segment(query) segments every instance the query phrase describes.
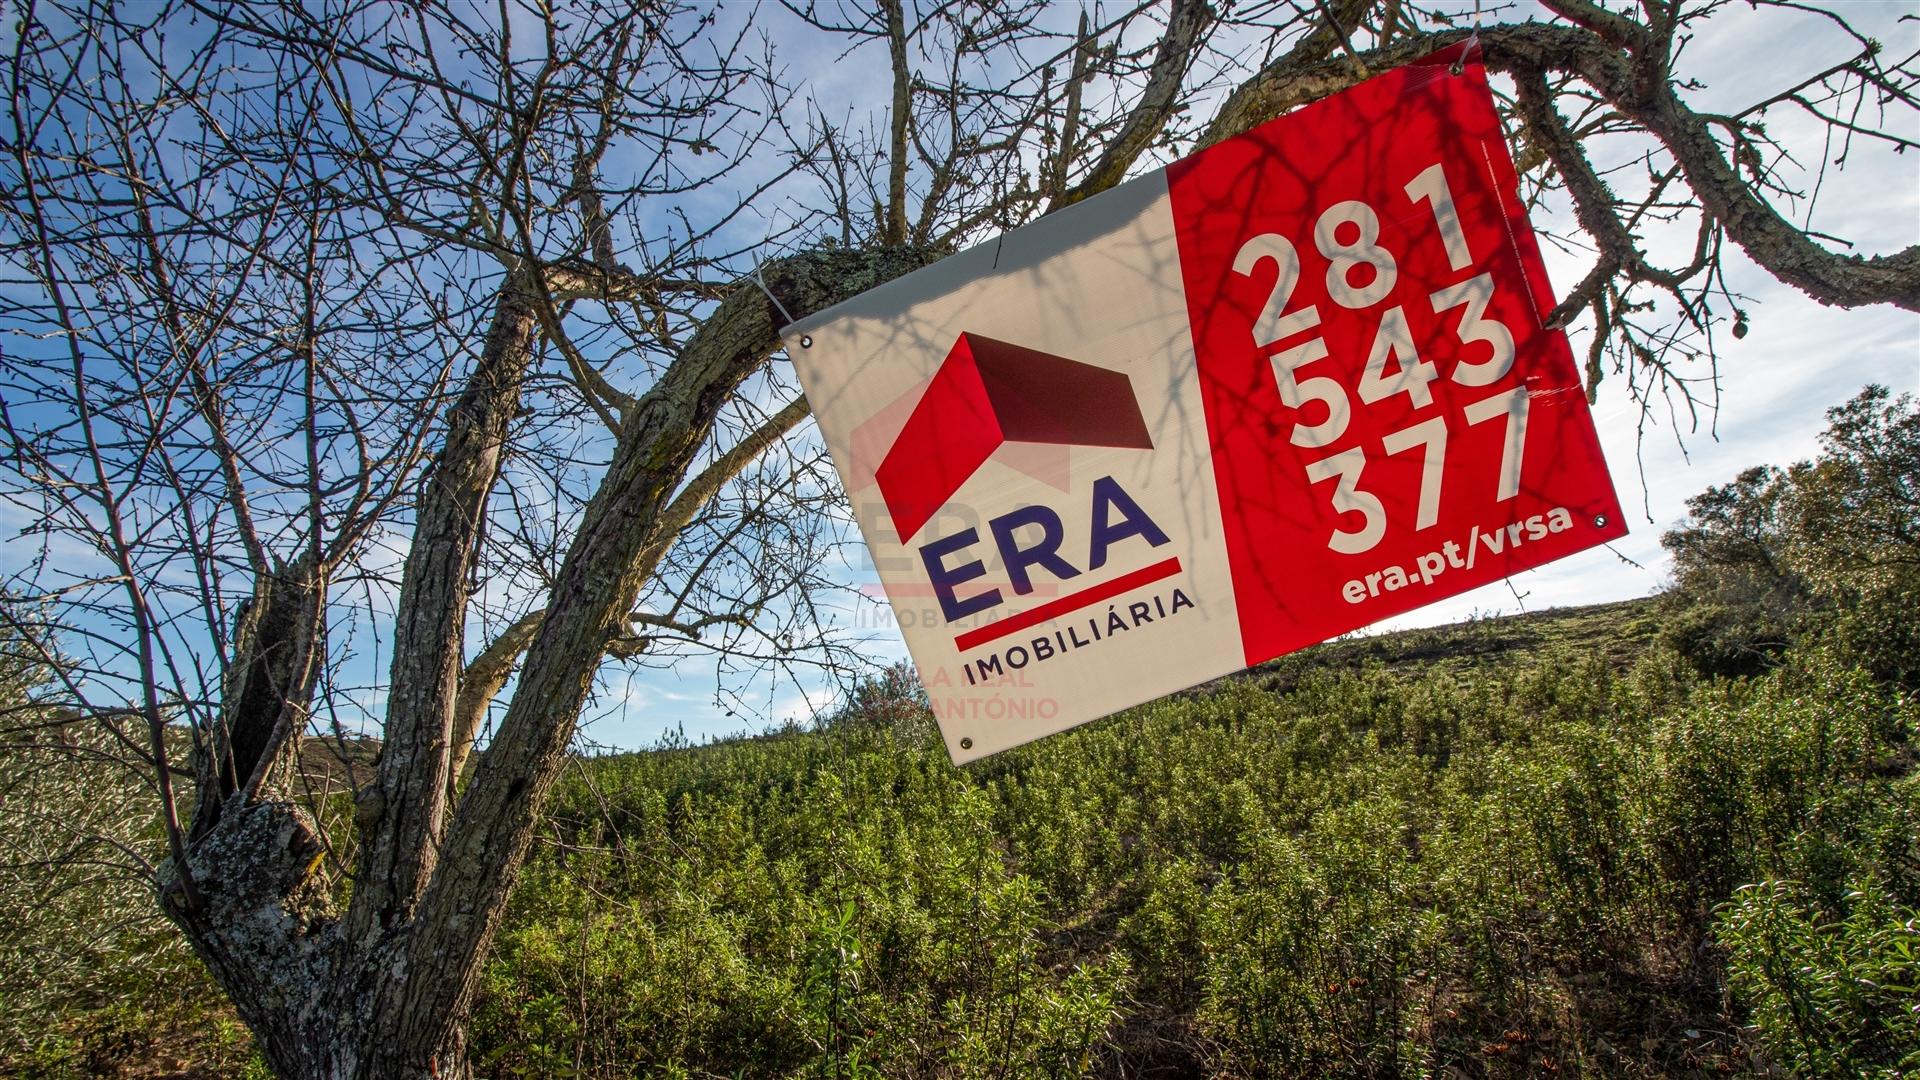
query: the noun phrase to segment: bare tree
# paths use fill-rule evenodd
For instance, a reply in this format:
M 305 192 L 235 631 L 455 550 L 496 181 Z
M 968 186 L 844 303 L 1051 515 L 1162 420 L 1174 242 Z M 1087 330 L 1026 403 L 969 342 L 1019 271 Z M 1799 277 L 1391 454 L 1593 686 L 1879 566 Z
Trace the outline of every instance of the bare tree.
M 1672 373 L 1676 341 L 1746 321 L 1723 275 L 1726 242 L 1825 304 L 1920 306 L 1920 248 L 1861 258 L 1793 221 L 1783 153 L 1759 124 L 1766 109 L 1805 110 L 1837 138 L 1907 148 L 1915 111 L 1915 57 L 1888 56 L 1837 13 L 1775 5 L 1852 33 L 1857 52 L 1738 115 L 1704 115 L 1689 107 L 1678 61 L 1689 32 L 1721 3 L 1545 1 L 1551 21 L 1465 27 L 1410 0 L 1270 0 L 1232 7 L 1204 4 L 791 3 L 779 12 L 805 56 L 670 1 L 491 8 L 346 0 L 295 9 L 227 0 L 188 0 L 151 9 L 76 2 L 22 8 L 0 71 L 11 104 L 3 158 L 5 494 L 36 545 L 17 585 L 60 615 L 65 716 L 99 726 L 149 781 L 171 854 L 151 875 L 163 906 L 229 993 L 275 1069 L 287 1077 L 466 1077 L 464 1023 L 505 901 L 604 664 L 665 663 L 699 650 L 750 666 L 837 662 L 808 598 L 828 585 L 838 489 L 810 441 L 788 438 L 807 415 L 776 355 L 778 327 L 1023 222 L 1472 34 L 1505 88 L 1533 193 L 1570 195 L 1595 263 L 1551 318 L 1592 320 L 1591 377 Z M 379 760 L 357 791 L 353 827 L 326 827 L 307 761 L 326 746 L 346 751 L 358 716 L 377 719 Z M 785 64 L 852 57 L 887 74 L 888 104 L 848 108 L 807 93 Z M 1648 229 L 1677 219 L 1698 230 L 1692 259 L 1662 266 L 1646 254 Z M 1646 180 L 1630 188 L 1592 150 L 1613 138 L 1638 140 Z

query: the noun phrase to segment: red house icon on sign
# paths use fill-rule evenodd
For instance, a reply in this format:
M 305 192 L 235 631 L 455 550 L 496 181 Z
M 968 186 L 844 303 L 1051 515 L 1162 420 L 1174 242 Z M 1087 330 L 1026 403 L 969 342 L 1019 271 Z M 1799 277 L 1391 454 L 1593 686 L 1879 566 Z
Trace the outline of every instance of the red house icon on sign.
M 1011 442 L 1149 449 L 1153 446 L 1127 374 L 971 333 L 962 332 L 874 475 L 902 543 L 910 539 L 1003 444 Z

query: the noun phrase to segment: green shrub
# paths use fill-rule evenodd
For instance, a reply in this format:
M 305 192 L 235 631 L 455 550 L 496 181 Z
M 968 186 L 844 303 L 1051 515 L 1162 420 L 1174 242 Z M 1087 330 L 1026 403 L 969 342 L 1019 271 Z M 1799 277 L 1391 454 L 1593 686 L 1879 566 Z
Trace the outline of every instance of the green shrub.
M 1766 610 L 1705 601 L 1677 603 L 1661 634 L 1662 640 L 1706 676 L 1733 677 L 1756 676 L 1775 666 L 1795 635 L 1795 629 L 1786 616 Z
M 1912 393 L 1893 397 L 1884 386 L 1869 386 L 1852 400 L 1830 410 L 1819 456 L 1783 469 L 1760 466 L 1688 500 L 1689 518 L 1661 538 L 1674 560 L 1673 612 L 1665 633 L 1668 643 L 1708 675 L 1754 675 L 1772 664 L 1791 640 L 1829 640 L 1875 677 L 1912 686 L 1920 671 L 1920 631 L 1911 615 L 1920 594 L 1920 407 Z
M 1741 887 L 1719 913 L 1717 935 L 1728 950 L 1728 982 L 1733 991 L 1751 1007 L 1754 1033 L 1768 1055 L 1803 1076 L 1903 1077 L 1920 1068 L 1920 914 L 1895 902 L 1876 881 L 1865 881 L 1845 895 L 1837 911 L 1828 911 L 1802 883 L 1772 879 Z

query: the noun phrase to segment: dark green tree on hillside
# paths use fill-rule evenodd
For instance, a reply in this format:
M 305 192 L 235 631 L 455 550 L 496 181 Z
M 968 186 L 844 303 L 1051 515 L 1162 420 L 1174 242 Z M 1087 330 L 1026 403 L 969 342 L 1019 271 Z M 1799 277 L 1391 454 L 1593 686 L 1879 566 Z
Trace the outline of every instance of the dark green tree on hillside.
M 1837 610 L 1832 630 L 1837 643 L 1878 675 L 1914 685 L 1920 674 L 1920 548 L 1920 404 L 1911 392 L 1894 397 L 1877 385 L 1830 413 L 1821 456 L 1789 470 L 1785 530 L 1788 563 Z
M 1813 586 L 1833 596 L 1852 597 L 1909 584 L 1920 574 L 1920 406 L 1911 392 L 1895 396 L 1877 384 L 1828 414 L 1829 426 L 1821 439 L 1823 452 L 1816 460 L 1794 466 L 1787 478 L 1790 494 L 1783 524 L 1786 558 Z
M 155 892 L 286 1078 L 469 1078 L 466 1024 L 505 903 L 603 668 L 713 655 L 728 670 L 843 662 L 813 603 L 845 517 L 817 445 L 788 437 L 808 415 L 776 353 L 778 327 L 1215 141 L 1469 37 L 1458 18 L 1413 0 L 1188 0 L 1053 7 L 1035 0 L 801 2 L 751 9 L 778 28 L 724 30 L 719 8 L 661 0 L 537 3 L 50 0 L 11 7 L 0 37 L 0 406 L 0 477 L 19 592 L 48 607 L 76 672 L 60 714 L 107 731 L 149 782 L 170 855 L 152 874 Z M 1834 52 L 1731 114 L 1693 107 L 1683 45 L 1724 2 L 1541 0 L 1551 19 L 1472 30 L 1505 95 L 1531 195 L 1565 193 L 1594 260 L 1550 320 L 1590 335 L 1590 376 L 1617 370 L 1644 388 L 1738 315 L 1721 266 L 1730 247 L 1826 305 L 1920 307 L 1920 246 L 1870 255 L 1816 232 L 1766 115 L 1792 113 L 1865 155 L 1909 146 L 1920 67 L 1851 26 L 1853 8 L 1761 0 L 1760 6 L 1833 32 Z M 383 741 L 378 766 L 354 794 L 355 830 L 328 830 L 302 764 L 361 721 Z M 871 70 L 884 91 L 851 106 L 805 79 L 827 70 L 843 80 Z M 1662 222 L 1699 239 L 1671 263 L 1648 254 Z
M 1674 558 L 1675 598 L 1686 605 L 1669 631 L 1683 652 L 1708 672 L 1731 675 L 1757 673 L 1786 646 L 1809 595 L 1805 581 L 1788 566 L 1778 523 L 1783 474 L 1770 466 L 1754 466 L 1727 484 L 1713 487 L 1688 500 L 1688 522 L 1664 535 L 1661 541 Z
M 1685 605 L 1672 632 L 1684 652 L 1704 669 L 1721 675 L 1757 672 L 1796 636 L 1827 633 L 1879 676 L 1910 681 L 1920 669 L 1920 634 L 1911 629 L 1920 595 L 1920 410 L 1911 392 L 1896 396 L 1874 384 L 1847 403 L 1830 410 L 1819 457 L 1784 468 L 1758 465 L 1688 501 L 1689 519 L 1662 538 L 1675 560 L 1675 598 Z

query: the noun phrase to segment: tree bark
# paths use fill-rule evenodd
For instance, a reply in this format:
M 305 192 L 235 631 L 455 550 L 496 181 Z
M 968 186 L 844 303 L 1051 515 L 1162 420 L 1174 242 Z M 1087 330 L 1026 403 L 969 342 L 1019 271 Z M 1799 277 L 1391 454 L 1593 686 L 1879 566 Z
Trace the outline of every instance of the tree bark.
M 520 683 L 449 827 L 444 852 L 413 925 L 404 958 L 372 990 L 380 1036 L 396 1044 L 416 1045 L 442 1036 L 452 1018 L 464 1019 L 474 999 L 480 968 L 537 825 L 537 812 L 565 763 L 567 748 L 602 656 L 662 552 L 650 543 L 657 523 L 727 397 L 778 345 L 774 305 L 756 286 L 741 286 L 728 296 L 629 416 L 607 474 L 590 504 L 554 584 L 546 614 L 527 652 Z M 932 262 L 935 252 L 901 247 L 877 252 L 828 251 L 798 256 L 767 266 L 762 277 L 799 318 Z M 435 972 L 436 979 L 408 978 L 417 971 Z
M 459 692 L 471 565 L 510 422 L 519 403 L 521 384 L 533 352 L 538 322 L 535 287 L 527 271 L 515 269 L 506 275 L 479 360 L 449 415 L 445 444 L 425 477 L 397 606 L 386 729 L 376 782 L 362 797 L 362 857 L 349 916 L 350 934 L 356 938 L 398 925 L 409 916 L 437 862 L 453 775 L 455 710 Z
M 1205 0 L 1176 0 L 1157 50 L 1147 86 L 1119 136 L 1110 143 L 1084 180 L 1058 197 L 1050 209 L 1060 209 L 1115 186 L 1162 131 L 1178 102 L 1187 71 L 1197 52 L 1196 46 L 1215 17 Z

